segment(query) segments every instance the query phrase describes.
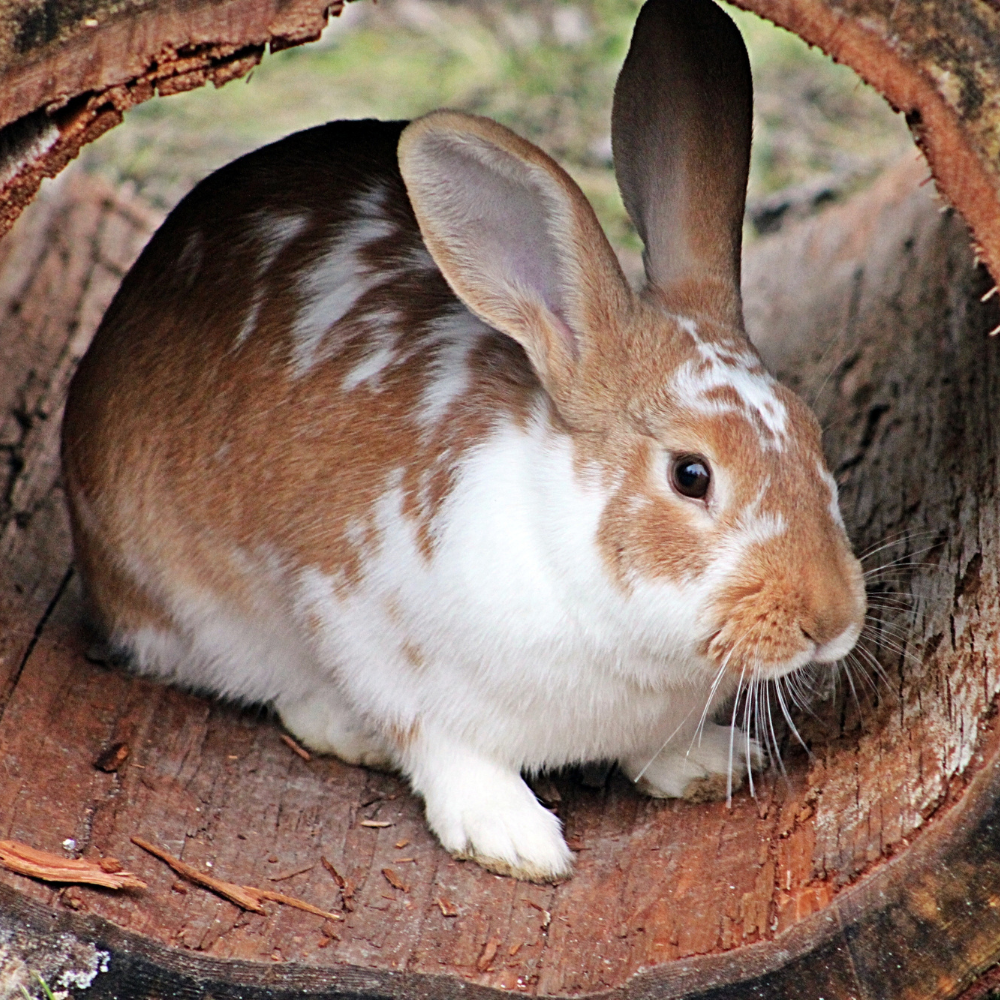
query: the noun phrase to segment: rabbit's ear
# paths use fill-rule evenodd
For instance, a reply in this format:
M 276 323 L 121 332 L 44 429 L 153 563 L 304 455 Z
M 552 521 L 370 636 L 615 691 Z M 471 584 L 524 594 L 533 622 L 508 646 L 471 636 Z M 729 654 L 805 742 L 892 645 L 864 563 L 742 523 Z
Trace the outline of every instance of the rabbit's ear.
M 648 0 L 638 17 L 630 48 L 616 86 L 612 118 L 612 142 L 616 173 L 623 200 L 645 245 L 644 262 L 649 283 L 667 294 L 700 287 L 727 309 L 739 307 L 741 240 L 752 126 L 752 78 L 746 49 L 735 23 L 711 0 Z
M 456 112 L 438 111 L 412 122 L 403 132 L 398 149 L 401 172 L 427 248 L 454 292 L 477 316 L 522 344 L 544 385 L 557 402 L 570 390 L 582 362 L 601 350 L 601 340 L 613 336 L 633 297 L 615 256 L 586 198 L 567 174 L 541 150 L 493 121 Z

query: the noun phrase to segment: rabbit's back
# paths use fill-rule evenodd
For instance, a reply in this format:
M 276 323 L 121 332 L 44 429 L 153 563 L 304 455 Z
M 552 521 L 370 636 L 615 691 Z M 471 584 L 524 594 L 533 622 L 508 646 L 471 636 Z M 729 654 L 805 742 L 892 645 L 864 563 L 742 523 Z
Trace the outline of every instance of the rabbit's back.
M 503 422 L 523 425 L 544 401 L 522 348 L 479 321 L 455 298 L 425 249 L 395 161 L 401 123 L 345 122 L 314 128 L 242 158 L 208 178 L 170 216 L 128 274 L 71 386 L 64 426 L 64 457 L 77 555 L 96 615 L 113 636 L 145 634 L 161 647 L 182 594 L 202 594 L 206 620 L 233 622 L 223 633 L 243 633 L 246 621 L 268 621 L 267 634 L 286 634 L 295 615 L 292 578 L 308 566 L 348 593 L 364 576 L 366 562 L 381 549 L 380 499 L 392 494 L 423 558 L 432 559 L 438 519 L 468 454 Z M 221 664 L 217 683 L 201 674 L 182 680 L 241 696 L 268 699 L 267 685 L 238 687 Z M 183 651 L 133 649 L 140 659 L 181 663 Z

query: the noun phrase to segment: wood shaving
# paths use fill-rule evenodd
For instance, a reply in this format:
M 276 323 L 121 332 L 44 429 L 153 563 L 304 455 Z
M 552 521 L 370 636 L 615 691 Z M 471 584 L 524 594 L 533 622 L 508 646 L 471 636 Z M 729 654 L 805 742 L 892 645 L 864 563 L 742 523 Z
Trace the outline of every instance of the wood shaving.
M 494 936 L 487 941 L 481 954 L 476 963 L 477 970 L 481 972 L 486 972 L 494 958 L 501 943 L 501 938 Z
M 362 827 L 380 829 L 390 827 L 393 825 L 390 821 L 362 820 L 359 825 Z
M 121 865 L 115 859 L 105 858 L 95 861 L 87 859 L 70 859 L 37 849 L 17 841 L 3 839 L 0 843 L 0 863 L 6 868 L 17 873 L 46 881 L 97 885 L 108 889 L 147 888 L 147 884 L 133 874 L 123 870 Z
M 282 874 L 268 877 L 270 881 L 276 882 L 286 880 L 298 875 L 308 872 L 315 868 L 315 864 L 310 864 L 310 865 L 298 868 Z
M 331 874 L 341 891 L 343 908 L 350 912 L 354 910 L 353 896 L 355 891 L 355 887 L 351 881 L 340 874 L 334 866 L 325 856 L 321 856 L 320 860 L 324 868 Z
M 280 735 L 281 740 L 295 753 L 304 760 L 308 762 L 312 760 L 312 755 L 295 741 L 290 735 L 284 733 Z
M 132 842 L 162 860 L 178 874 L 197 884 L 218 894 L 244 909 L 262 914 L 266 913 L 262 905 L 262 900 L 269 900 L 314 914 L 330 920 L 342 920 L 340 915 L 326 911 L 302 900 L 269 890 L 250 886 L 241 886 L 206 874 L 194 867 L 176 858 L 152 844 L 138 837 L 132 837 Z
M 403 883 L 398 874 L 388 867 L 383 867 L 381 871 L 386 880 L 395 888 L 405 892 L 409 892 L 409 886 Z
M 543 906 L 531 900 L 526 900 L 527 904 L 537 910 L 542 914 L 542 920 L 541 927 L 543 931 L 551 925 L 551 912 L 543 907 Z
M 439 896 L 435 901 L 443 916 L 447 918 L 458 916 L 458 910 L 454 903 L 453 903 L 443 896 Z
M 178 874 L 192 882 L 218 894 L 244 909 L 262 914 L 266 913 L 254 891 L 209 875 L 171 855 L 149 842 L 133 835 L 131 839 L 134 844 L 163 861 Z
M 271 900 L 291 907 L 335 921 L 343 919 L 340 914 L 327 911 L 299 899 L 269 890 L 243 886 L 245 890 L 253 893 L 261 899 Z
M 397 849 L 402 849 L 409 845 L 410 841 L 404 838 L 395 843 L 394 847 Z

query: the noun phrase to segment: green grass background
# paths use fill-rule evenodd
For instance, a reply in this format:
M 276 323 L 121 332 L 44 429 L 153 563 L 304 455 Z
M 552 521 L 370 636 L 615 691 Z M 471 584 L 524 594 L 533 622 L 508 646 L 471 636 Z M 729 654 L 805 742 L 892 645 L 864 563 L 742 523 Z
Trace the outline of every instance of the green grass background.
M 316 43 L 267 55 L 249 79 L 147 102 L 127 114 L 126 122 L 84 151 L 84 166 L 136 186 L 151 202 L 169 208 L 203 175 L 248 150 L 313 124 L 344 117 L 410 118 L 442 105 L 488 115 L 518 131 L 555 156 L 582 185 L 618 251 L 633 256 L 640 246 L 622 207 L 611 168 L 609 121 L 612 90 L 640 4 L 634 0 L 377 0 L 355 0 Z M 742 31 L 750 52 L 755 82 L 755 140 L 749 189 L 751 205 L 784 188 L 826 178 L 839 191 L 862 185 L 913 145 L 904 123 L 873 90 L 862 84 L 850 69 L 838 65 L 791 34 L 745 12 L 727 7 Z

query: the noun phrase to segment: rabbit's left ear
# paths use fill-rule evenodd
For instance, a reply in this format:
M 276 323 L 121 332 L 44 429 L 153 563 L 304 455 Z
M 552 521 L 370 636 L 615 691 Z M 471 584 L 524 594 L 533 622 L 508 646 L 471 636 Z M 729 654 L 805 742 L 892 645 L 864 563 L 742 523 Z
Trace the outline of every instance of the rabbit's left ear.
M 557 403 L 571 394 L 584 357 L 601 350 L 601 339 L 612 335 L 631 306 L 632 295 L 615 256 L 586 198 L 568 175 L 540 149 L 489 119 L 443 110 L 413 121 L 403 132 L 398 150 L 400 168 L 426 247 L 456 295 L 482 320 L 521 343 L 546 389 Z
M 644 261 L 649 284 L 671 298 L 675 295 L 705 294 L 729 320 L 740 324 L 740 273 L 742 228 L 749 164 L 752 118 L 752 81 L 748 55 L 737 26 L 713 0 L 648 0 L 639 14 L 628 54 L 616 84 L 612 117 L 612 141 L 616 175 L 625 205 L 645 245 Z

